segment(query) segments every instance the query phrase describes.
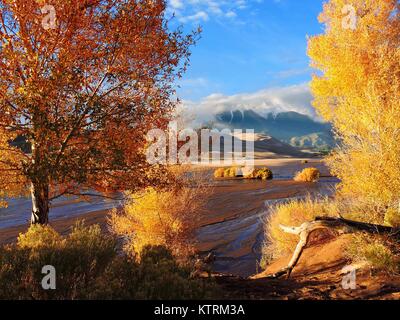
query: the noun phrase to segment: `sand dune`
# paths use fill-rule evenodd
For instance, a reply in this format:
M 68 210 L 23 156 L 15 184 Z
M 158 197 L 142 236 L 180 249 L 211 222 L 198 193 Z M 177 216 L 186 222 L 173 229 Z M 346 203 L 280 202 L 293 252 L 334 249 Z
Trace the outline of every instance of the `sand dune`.
M 246 156 L 251 158 L 253 157 L 248 151 L 252 152 L 250 144 L 253 144 L 254 152 L 254 159 L 260 160 L 264 159 L 283 159 L 298 158 L 302 159 L 315 157 L 316 153 L 305 152 L 299 149 L 268 135 L 255 133 L 249 134 L 250 133 L 245 133 L 241 134 L 229 136 L 224 136 L 224 138 L 232 139 L 232 149 L 225 153 L 225 140 L 221 140 L 220 146 L 220 150 L 212 150 L 213 158 L 217 158 L 222 160 L 226 159 L 227 155 L 231 158 L 240 158 L 240 156 L 245 156 L 244 154 L 246 151 Z M 236 147 L 241 145 L 241 150 Z
M 255 150 L 256 158 L 260 159 L 261 158 L 268 158 L 267 154 L 272 154 L 276 157 L 300 157 L 298 158 L 307 157 L 311 155 L 305 153 L 298 149 L 288 144 L 281 142 L 281 141 L 270 136 L 260 134 L 256 134 L 255 146 Z

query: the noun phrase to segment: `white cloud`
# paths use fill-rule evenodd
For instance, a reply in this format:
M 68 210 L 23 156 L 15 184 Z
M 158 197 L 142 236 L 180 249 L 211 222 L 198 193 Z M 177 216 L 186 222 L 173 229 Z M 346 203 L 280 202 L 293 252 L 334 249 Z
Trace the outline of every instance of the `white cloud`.
M 170 0 L 170 6 L 174 9 L 180 9 L 184 7 L 183 1 L 181 0 Z
M 216 114 L 224 111 L 245 110 L 252 110 L 260 114 L 265 116 L 271 113 L 276 114 L 276 113 L 292 111 L 307 115 L 315 119 L 320 121 L 315 111 L 311 105 L 312 97 L 308 83 L 298 85 L 265 89 L 252 93 L 245 93 L 229 96 L 217 93 L 209 96 L 198 102 L 186 101 L 182 102 L 184 109 L 193 118 L 196 125 L 200 125 L 213 120 Z
M 169 0 L 168 5 L 168 13 L 174 13 L 180 22 L 184 23 L 189 22 L 198 23 L 196 22 L 207 21 L 210 17 L 224 18 L 228 18 L 232 19 L 238 17 L 237 11 L 248 8 L 250 1 L 257 3 L 259 3 L 259 0 L 186 0 Z
M 226 17 L 233 18 L 235 18 L 237 15 L 234 11 L 230 11 L 226 13 Z
M 192 22 L 208 21 L 209 19 L 209 15 L 204 11 L 200 11 L 192 15 L 181 17 L 178 19 L 183 23 L 189 22 L 194 21 Z

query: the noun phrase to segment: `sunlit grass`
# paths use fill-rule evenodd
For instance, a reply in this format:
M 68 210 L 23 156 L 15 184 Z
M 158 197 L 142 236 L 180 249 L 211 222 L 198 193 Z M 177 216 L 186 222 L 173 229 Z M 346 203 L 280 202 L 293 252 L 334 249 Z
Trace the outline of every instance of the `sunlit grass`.
M 265 222 L 265 227 L 264 231 L 266 240 L 263 247 L 262 267 L 264 267 L 272 260 L 292 253 L 299 240 L 298 236 L 286 233 L 280 228 L 280 225 L 289 226 L 299 226 L 305 222 L 311 221 L 320 216 L 338 216 L 338 207 L 336 203 L 329 200 L 330 199 L 315 200 L 308 198 L 304 200 L 294 200 L 284 204 L 280 204 L 274 207 L 271 213 Z

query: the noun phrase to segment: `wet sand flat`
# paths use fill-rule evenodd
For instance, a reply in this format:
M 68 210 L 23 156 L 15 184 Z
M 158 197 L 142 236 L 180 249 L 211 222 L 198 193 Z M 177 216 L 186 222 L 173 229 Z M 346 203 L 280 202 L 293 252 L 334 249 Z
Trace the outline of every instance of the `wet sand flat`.
M 267 216 L 272 206 L 278 202 L 304 198 L 309 194 L 314 195 L 330 195 L 337 180 L 329 177 L 329 173 L 321 161 L 314 159 L 304 165 L 299 159 L 270 159 L 268 160 L 256 160 L 256 166 L 268 166 L 273 170 L 275 179 L 271 181 L 258 181 L 238 179 L 211 179 L 214 168 L 208 167 L 198 167 L 194 170 L 200 171 L 207 175 L 212 191 L 205 200 L 206 209 L 200 216 L 196 238 L 198 251 L 203 254 L 207 254 L 211 252 L 216 256 L 216 260 L 212 267 L 213 271 L 233 274 L 243 276 L 248 276 L 258 272 L 257 263 L 260 258 L 261 247 L 263 240 L 263 221 Z M 84 219 L 88 225 L 93 224 L 100 224 L 103 230 L 107 233 L 107 216 L 109 209 L 93 210 L 88 212 L 51 220 L 51 225 L 59 232 L 63 234 L 68 233 L 77 220 Z M 310 166 L 319 168 L 323 177 L 319 183 L 302 183 L 294 182 L 292 178 L 297 171 Z M 0 243 L 9 243 L 15 241 L 19 233 L 27 229 L 28 223 L 0 229 Z

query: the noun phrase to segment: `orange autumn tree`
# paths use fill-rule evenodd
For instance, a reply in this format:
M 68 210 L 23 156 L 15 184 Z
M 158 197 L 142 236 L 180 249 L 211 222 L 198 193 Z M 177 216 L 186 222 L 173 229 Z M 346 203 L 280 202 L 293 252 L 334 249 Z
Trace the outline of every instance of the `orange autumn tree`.
M 333 172 L 341 179 L 339 194 L 364 202 L 374 213 L 370 218 L 381 223 L 389 210 L 398 212 L 400 197 L 400 46 L 400 7 L 397 0 L 330 0 L 324 6 L 324 10 L 319 19 L 326 26 L 324 34 L 309 38 L 309 55 L 312 60 L 312 66 L 321 71 L 313 77 L 311 88 L 315 98 L 313 104 L 325 120 L 332 122 L 337 133 L 342 142 L 341 147 L 327 160 Z
M 48 0 L 44 1 L 22 0 L 0 0 L 0 197 L 3 201 L 10 197 L 32 195 L 32 223 L 48 224 L 49 204 L 56 198 L 69 195 L 88 195 L 92 189 L 103 194 L 125 190 L 135 191 L 148 186 L 155 186 L 168 182 L 162 168 L 152 167 L 146 161 L 144 150 L 146 146 L 145 136 L 150 127 L 164 128 L 176 103 L 173 99 L 173 82 L 187 67 L 190 46 L 194 43 L 197 33 L 185 35 L 179 30 L 170 31 L 165 14 L 166 0 Z

